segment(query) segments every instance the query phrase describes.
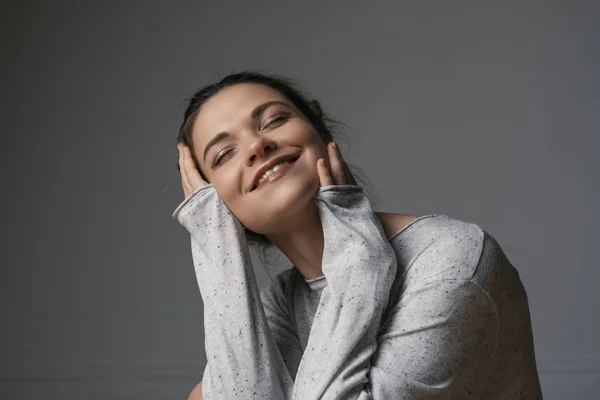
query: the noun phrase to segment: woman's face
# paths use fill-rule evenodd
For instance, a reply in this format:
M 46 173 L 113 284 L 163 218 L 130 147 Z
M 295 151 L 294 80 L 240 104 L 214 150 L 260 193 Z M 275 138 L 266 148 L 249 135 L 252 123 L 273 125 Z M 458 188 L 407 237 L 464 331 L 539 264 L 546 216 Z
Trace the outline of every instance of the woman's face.
M 292 103 L 277 91 L 264 85 L 243 83 L 227 87 L 212 97 L 202 106 L 193 126 L 194 154 L 205 177 L 215 188 L 225 203 L 245 227 L 259 234 L 270 234 L 285 231 L 286 223 L 298 218 L 310 205 L 319 187 L 319 180 L 316 167 L 318 158 L 326 158 L 326 146 L 314 128 Z M 292 155 L 299 158 L 289 166 L 286 172 L 277 179 L 266 182 L 254 189 L 255 178 L 260 168 L 278 157 Z M 221 140 L 213 141 L 221 136 Z

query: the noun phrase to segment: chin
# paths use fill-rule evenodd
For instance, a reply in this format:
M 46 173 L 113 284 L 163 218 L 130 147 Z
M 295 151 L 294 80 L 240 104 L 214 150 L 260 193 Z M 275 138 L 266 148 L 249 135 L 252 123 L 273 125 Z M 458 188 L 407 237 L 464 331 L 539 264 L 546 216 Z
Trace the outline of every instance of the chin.
M 281 230 L 282 225 L 297 218 L 299 214 L 303 214 L 307 208 L 314 199 L 315 194 L 318 189 L 318 183 L 311 179 L 291 179 L 287 182 L 272 182 L 279 187 L 264 187 L 260 189 L 266 189 L 260 196 L 253 199 L 252 204 L 246 204 L 245 213 L 251 213 L 248 224 L 244 224 L 249 229 L 255 232 L 263 235 L 277 230 Z

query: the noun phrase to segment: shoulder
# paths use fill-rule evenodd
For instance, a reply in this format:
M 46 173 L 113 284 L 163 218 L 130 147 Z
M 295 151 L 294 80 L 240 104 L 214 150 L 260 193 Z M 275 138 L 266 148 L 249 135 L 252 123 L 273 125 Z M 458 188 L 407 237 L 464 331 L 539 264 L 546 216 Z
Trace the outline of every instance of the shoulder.
M 460 220 L 444 215 L 433 214 L 429 216 L 419 217 L 417 221 L 413 221 L 410 227 L 392 238 L 391 243 L 397 255 L 399 266 L 404 275 L 410 275 L 412 279 L 423 284 L 441 279 L 453 279 L 468 280 L 472 278 L 477 268 L 482 253 L 485 233 L 477 224 Z
M 382 225 L 387 238 L 390 239 L 394 236 L 417 220 L 423 220 L 419 226 L 424 226 L 428 233 L 432 233 L 437 237 L 444 238 L 447 240 L 455 239 L 460 241 L 474 234 L 480 236 L 481 230 L 477 225 L 440 214 L 433 214 L 421 216 L 410 214 L 375 212 Z
M 398 232 L 406 226 L 411 222 L 418 218 L 418 215 L 407 214 L 393 213 L 375 212 L 381 223 L 387 238 L 391 238 L 394 234 Z

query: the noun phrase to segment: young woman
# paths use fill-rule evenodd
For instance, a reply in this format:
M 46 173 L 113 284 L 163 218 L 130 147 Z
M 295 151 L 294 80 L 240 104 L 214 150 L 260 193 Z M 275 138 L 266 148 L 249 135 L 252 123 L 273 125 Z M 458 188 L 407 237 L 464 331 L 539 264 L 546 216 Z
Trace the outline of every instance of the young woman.
M 435 214 L 420 216 L 374 212 L 334 142 L 330 122 L 316 101 L 312 101 L 284 78 L 249 72 L 234 74 L 197 92 L 189 102 L 179 134 L 179 166 L 185 198 L 172 215 L 191 233 L 192 256 L 203 302 L 207 364 L 202 381 L 193 391 L 189 398 L 222 399 L 541 399 L 527 297 L 517 273 L 493 237 L 474 224 Z M 291 261 L 294 267 L 279 274 L 263 291 L 258 290 L 247 246 L 258 241 L 276 245 Z

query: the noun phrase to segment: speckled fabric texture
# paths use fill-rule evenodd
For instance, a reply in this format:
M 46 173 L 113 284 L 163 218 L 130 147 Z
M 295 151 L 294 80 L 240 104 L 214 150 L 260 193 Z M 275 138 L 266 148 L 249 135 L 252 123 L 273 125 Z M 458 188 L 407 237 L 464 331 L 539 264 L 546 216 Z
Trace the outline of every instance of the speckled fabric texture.
M 281 273 L 258 294 L 242 227 L 209 185 L 189 196 L 173 214 L 192 234 L 192 252 L 205 309 L 205 339 L 208 364 L 204 374 L 203 393 L 206 399 L 256 398 L 273 399 L 542 399 L 536 366 L 527 296 L 517 273 L 493 238 L 476 225 L 441 215 L 422 215 L 388 239 L 361 188 L 350 185 L 320 187 L 317 199 L 325 236 L 323 276 L 306 281 L 295 267 Z
M 202 391 L 204 400 L 223 399 L 289 399 L 293 388 L 293 380 L 288 372 L 269 327 L 261 301 L 243 227 L 219 196 L 213 185 L 209 184 L 201 187 L 190 195 L 178 206 L 173 215 L 190 233 L 192 256 L 197 279 L 204 306 L 205 347 L 207 359 L 207 365 L 204 373 Z

